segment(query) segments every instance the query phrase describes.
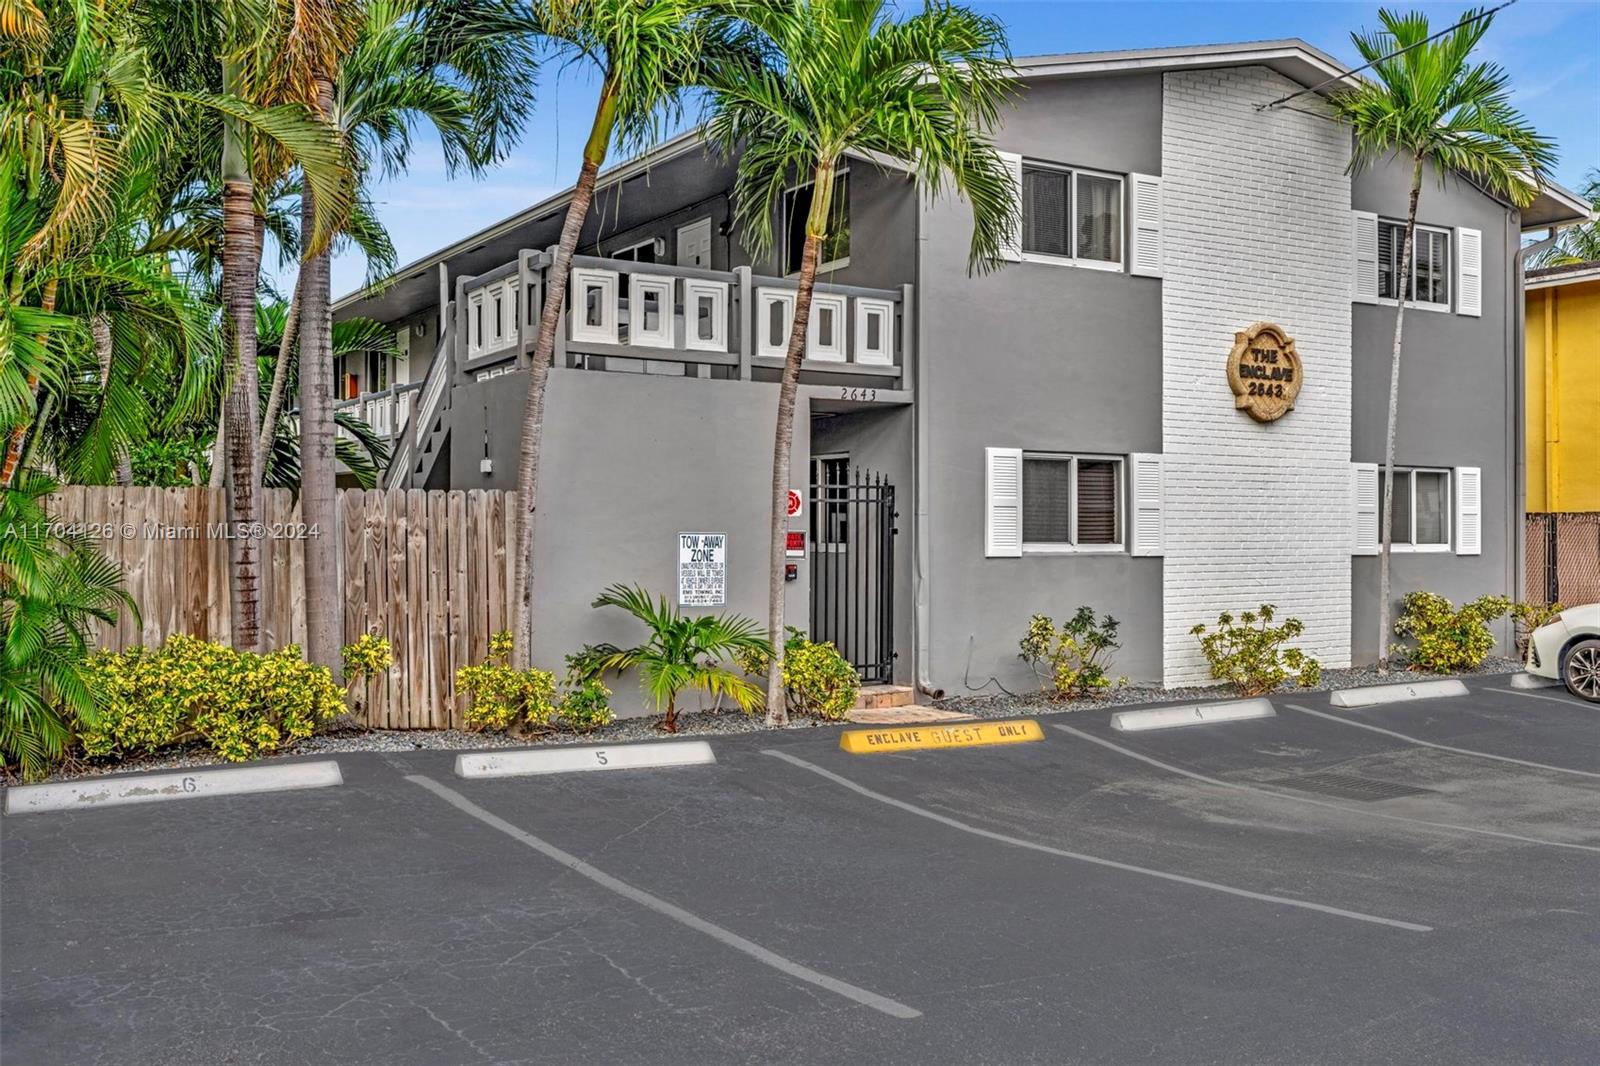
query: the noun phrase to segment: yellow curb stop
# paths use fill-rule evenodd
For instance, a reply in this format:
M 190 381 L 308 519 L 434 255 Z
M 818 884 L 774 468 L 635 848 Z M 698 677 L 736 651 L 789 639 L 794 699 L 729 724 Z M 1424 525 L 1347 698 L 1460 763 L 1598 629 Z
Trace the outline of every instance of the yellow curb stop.
M 892 728 L 847 730 L 841 734 L 840 746 L 846 753 L 861 754 L 926 749 L 940 749 L 1040 741 L 1044 739 L 1041 727 L 1034 719 L 942 725 L 923 725 Z

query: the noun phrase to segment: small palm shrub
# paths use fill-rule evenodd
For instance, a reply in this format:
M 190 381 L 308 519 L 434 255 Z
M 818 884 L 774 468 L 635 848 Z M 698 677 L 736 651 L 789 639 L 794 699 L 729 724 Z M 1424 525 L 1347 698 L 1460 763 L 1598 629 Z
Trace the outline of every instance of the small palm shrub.
M 548 725 L 556 710 L 556 679 L 553 673 L 537 669 L 517 670 L 510 665 L 513 638 L 508 630 L 491 635 L 489 658 L 483 663 L 458 669 L 456 679 L 457 687 L 471 696 L 471 703 L 463 715 L 468 728 L 477 731 L 534 730 Z
M 589 677 L 638 668 L 642 688 L 664 715 L 661 728 L 670 734 L 677 731 L 676 699 L 682 691 L 692 689 L 730 698 L 748 714 L 762 704 L 761 690 L 740 674 L 721 664 L 753 651 L 771 652 L 759 624 L 737 615 L 687 617 L 662 596 L 654 597 L 642 587 L 611 585 L 593 603 L 594 608 L 613 607 L 627 611 L 648 627 L 647 641 L 626 650 L 609 644 L 594 645 L 578 655 L 574 667 Z
M 1293 617 L 1273 626 L 1275 606 L 1263 603 L 1256 611 L 1242 611 L 1236 620 L 1232 612 L 1221 612 L 1214 631 L 1202 623 L 1193 627 L 1191 633 L 1199 638 L 1202 651 L 1209 663 L 1211 677 L 1231 683 L 1240 695 L 1253 696 L 1273 691 L 1291 678 L 1302 687 L 1315 686 L 1321 678 L 1321 664 L 1298 648 L 1281 646 L 1304 632 L 1303 622 Z
M 1019 657 L 1026 661 L 1039 680 L 1042 691 L 1057 699 L 1083 698 L 1126 682 L 1124 677 L 1113 682 L 1107 671 L 1111 653 L 1121 646 L 1117 641 L 1118 621 L 1108 614 L 1097 621 L 1090 606 L 1080 606 L 1070 620 L 1059 628 L 1049 616 L 1034 614 L 1019 647 Z
M 290 645 L 272 654 L 255 654 L 179 633 L 157 648 L 133 647 L 122 653 L 100 652 L 91 661 L 92 681 L 102 700 L 96 720 L 79 722 L 77 740 L 84 755 L 91 758 L 128 757 L 198 740 L 227 761 L 242 761 L 273 751 L 286 742 L 306 737 L 344 710 L 343 693 L 326 668 L 306 663 L 298 646 Z
M 811 642 L 801 629 L 787 626 L 782 674 L 787 708 L 791 713 L 809 715 L 835 721 L 844 719 L 854 706 L 860 687 L 859 674 L 831 642 Z M 764 650 L 756 650 L 739 655 L 735 660 L 741 670 L 752 676 L 765 677 L 768 669 L 769 657 Z
M 1529 643 L 1533 632 L 1553 619 L 1565 609 L 1561 603 L 1541 604 L 1523 602 L 1514 604 L 1511 608 L 1511 613 L 1514 623 L 1516 656 L 1520 660 L 1526 660 Z
M 123 607 L 138 617 L 137 609 L 122 589 L 122 571 L 84 539 L 59 535 L 43 501 L 57 486 L 52 479 L 31 471 L 18 475 L 14 487 L 0 490 L 0 767 L 7 772 L 19 771 L 24 780 L 38 780 L 68 751 L 74 728 L 95 722 L 99 701 L 90 660 L 97 622 L 114 623 Z
M 1399 636 L 1413 638 L 1415 647 L 1396 646 L 1390 653 L 1405 662 L 1414 670 L 1443 673 L 1477 669 L 1493 648 L 1495 640 L 1488 624 L 1513 610 L 1508 598 L 1495 595 L 1482 596 L 1456 609 L 1449 599 L 1433 592 L 1415 591 L 1405 595 L 1401 602 L 1401 614 L 1393 629 Z

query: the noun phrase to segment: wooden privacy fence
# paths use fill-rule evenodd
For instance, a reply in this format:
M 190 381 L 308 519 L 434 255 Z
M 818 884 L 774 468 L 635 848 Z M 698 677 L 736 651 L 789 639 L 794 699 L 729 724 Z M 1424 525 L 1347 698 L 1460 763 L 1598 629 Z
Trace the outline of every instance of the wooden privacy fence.
M 354 690 L 350 705 L 369 725 L 382 728 L 460 728 L 467 698 L 454 690 L 456 669 L 485 660 L 491 634 L 510 627 L 512 595 L 507 549 L 514 541 L 515 494 L 496 490 L 432 491 L 345 491 L 340 496 L 338 529 L 310 531 L 302 522 L 298 503 L 287 489 L 264 492 L 261 609 L 262 644 L 269 650 L 305 642 L 305 603 L 308 595 L 344 597 L 344 643 L 368 631 L 390 639 L 395 663 L 384 675 Z M 140 608 L 140 621 L 127 614 L 100 633 L 102 646 L 119 650 L 138 644 L 155 645 L 177 632 L 228 643 L 231 633 L 226 503 L 221 489 L 74 486 L 62 488 L 51 502 L 52 515 L 67 527 L 79 527 L 124 569 L 126 588 Z M 338 543 L 339 577 L 333 589 L 305 588 L 305 543 L 310 536 L 333 536 Z

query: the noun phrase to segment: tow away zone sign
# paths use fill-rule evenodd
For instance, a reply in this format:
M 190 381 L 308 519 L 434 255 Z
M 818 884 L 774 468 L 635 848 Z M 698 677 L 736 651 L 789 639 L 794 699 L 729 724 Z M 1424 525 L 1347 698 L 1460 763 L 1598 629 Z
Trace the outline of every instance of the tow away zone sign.
M 726 601 L 726 533 L 685 533 L 678 534 L 678 605 L 688 607 L 710 607 L 723 606 Z
M 1038 741 L 1043 739 L 1042 728 L 1032 719 L 948 725 L 922 725 L 893 728 L 848 730 L 841 734 L 840 749 L 855 754 L 980 746 Z

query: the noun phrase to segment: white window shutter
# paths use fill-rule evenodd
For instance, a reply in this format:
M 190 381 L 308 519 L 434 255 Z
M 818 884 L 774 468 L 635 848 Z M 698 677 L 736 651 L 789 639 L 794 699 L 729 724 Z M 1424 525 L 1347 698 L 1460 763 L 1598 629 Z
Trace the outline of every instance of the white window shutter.
M 1456 554 L 1461 555 L 1481 555 L 1481 518 L 1482 504 L 1481 469 L 1476 467 L 1458 467 L 1455 471 L 1456 535 Z
M 1378 465 L 1371 463 L 1352 463 L 1352 555 L 1377 555 L 1380 549 L 1380 482 Z
M 1160 277 L 1163 271 L 1162 200 L 1162 183 L 1159 177 L 1140 174 L 1130 174 L 1132 223 L 1132 246 L 1130 258 L 1130 272 L 1135 275 Z
M 1467 228 L 1456 228 L 1456 258 L 1457 312 L 1462 315 L 1481 316 L 1482 310 L 1482 235 L 1480 230 Z
M 1352 211 L 1353 225 L 1352 274 L 1352 302 L 1376 304 L 1379 298 L 1378 275 L 1378 217 L 1375 213 Z
M 1022 449 L 991 447 L 985 450 L 986 472 L 985 557 L 1020 557 L 1022 540 L 1021 504 L 1022 478 Z
M 1009 175 L 1017 206 L 1016 224 L 1008 238 L 1001 243 L 1000 256 L 1003 260 L 1018 261 L 1022 260 L 1022 167 L 1023 157 L 1019 154 L 1004 152 L 997 152 Z
M 1161 556 L 1164 552 L 1164 492 L 1162 455 L 1155 453 L 1132 453 L 1130 457 L 1130 478 L 1132 493 L 1130 552 L 1134 556 Z

